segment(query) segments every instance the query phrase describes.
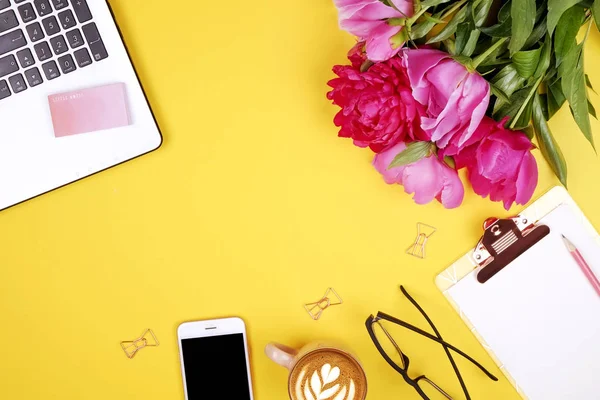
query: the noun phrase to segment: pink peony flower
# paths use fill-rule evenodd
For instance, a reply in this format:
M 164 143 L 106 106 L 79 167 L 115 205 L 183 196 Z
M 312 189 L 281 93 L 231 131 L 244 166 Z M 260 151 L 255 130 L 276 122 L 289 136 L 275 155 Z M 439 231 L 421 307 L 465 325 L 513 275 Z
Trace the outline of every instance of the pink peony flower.
M 414 98 L 428 109 L 422 120 L 422 127 L 436 144 L 440 148 L 452 147 L 453 151 L 448 151 L 446 155 L 453 155 L 468 143 L 485 115 L 490 99 L 490 87 L 487 81 L 476 72 L 469 72 L 463 65 L 451 58 L 449 54 L 438 50 L 428 49 L 406 50 L 402 54 L 413 91 Z
M 400 58 L 396 57 L 387 61 L 373 65 L 367 72 L 360 72 L 361 59 L 355 53 L 359 51 L 356 47 L 349 53 L 353 66 L 335 66 L 333 70 L 340 77 L 332 80 L 328 84 L 334 89 L 326 96 L 341 108 L 334 120 L 336 126 L 341 127 L 339 137 L 353 138 L 355 146 L 364 147 L 370 147 L 374 152 L 378 153 L 399 142 L 411 139 L 427 140 L 428 138 L 420 127 L 421 121 L 420 116 L 424 114 L 424 107 L 414 100 L 406 71 Z
M 504 122 L 499 123 L 486 116 L 474 135 L 482 137 L 481 141 L 461 150 L 455 158 L 456 163 L 458 168 L 467 167 L 469 178 L 476 193 L 483 197 L 490 196 L 491 201 L 502 201 L 507 211 L 514 202 L 522 205 L 527 203 L 532 197 L 538 182 L 538 169 L 536 161 L 531 151 L 534 147 L 531 142 L 524 133 L 509 130 L 504 127 Z
M 381 153 L 376 155 L 373 163 L 375 167 L 383 176 L 386 183 L 403 185 L 406 193 L 414 194 L 414 201 L 418 204 L 426 204 L 436 199 L 442 203 L 444 207 L 451 209 L 461 205 L 464 197 L 464 187 L 456 171 L 450 168 L 442 161 L 434 155 L 421 159 L 413 164 L 387 169 L 396 156 L 406 149 L 406 143 L 400 143 Z
M 339 11 L 340 27 L 356 36 L 361 40 L 366 41 L 366 50 L 369 59 L 376 62 L 388 60 L 397 54 L 404 43 L 398 43 L 392 44 L 391 38 L 399 33 L 404 27 L 390 25 L 387 19 L 411 17 L 414 12 L 413 0 L 390 0 L 394 7 L 387 6 L 379 0 L 334 0 L 335 4 Z

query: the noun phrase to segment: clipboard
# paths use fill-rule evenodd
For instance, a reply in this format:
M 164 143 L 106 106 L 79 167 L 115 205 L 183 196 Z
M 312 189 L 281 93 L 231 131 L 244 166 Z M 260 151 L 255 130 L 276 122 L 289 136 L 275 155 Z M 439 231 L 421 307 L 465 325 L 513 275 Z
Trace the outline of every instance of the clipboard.
M 564 188 L 555 187 L 516 217 L 504 220 L 490 219 L 484 224 L 484 235 L 475 248 L 436 277 L 436 284 L 523 399 L 539 400 L 589 399 L 600 398 L 600 387 L 597 383 L 597 373 L 600 369 L 600 298 L 561 241 L 563 234 L 571 236 L 596 275 L 600 277 L 600 236 Z

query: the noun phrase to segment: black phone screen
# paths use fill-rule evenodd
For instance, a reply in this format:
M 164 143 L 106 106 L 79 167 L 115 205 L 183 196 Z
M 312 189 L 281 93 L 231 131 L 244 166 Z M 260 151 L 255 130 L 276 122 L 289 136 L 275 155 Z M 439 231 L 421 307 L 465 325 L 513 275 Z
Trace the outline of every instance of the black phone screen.
M 250 391 L 243 333 L 210 337 L 183 339 L 181 341 L 185 374 L 185 380 L 189 400 L 220 399 L 250 400 Z

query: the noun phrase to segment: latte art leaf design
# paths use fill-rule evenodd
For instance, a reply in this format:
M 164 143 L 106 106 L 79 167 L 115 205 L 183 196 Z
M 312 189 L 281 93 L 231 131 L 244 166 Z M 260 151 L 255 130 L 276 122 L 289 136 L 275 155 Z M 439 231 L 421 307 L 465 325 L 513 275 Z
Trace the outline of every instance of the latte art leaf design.
M 298 377 L 296 384 L 296 397 L 301 400 L 354 400 L 356 392 L 354 381 L 350 380 L 349 386 L 343 386 L 335 382 L 340 378 L 341 372 L 339 367 L 333 367 L 329 364 L 324 364 L 320 371 L 314 371 L 312 375 L 308 378 L 306 369 L 302 371 Z

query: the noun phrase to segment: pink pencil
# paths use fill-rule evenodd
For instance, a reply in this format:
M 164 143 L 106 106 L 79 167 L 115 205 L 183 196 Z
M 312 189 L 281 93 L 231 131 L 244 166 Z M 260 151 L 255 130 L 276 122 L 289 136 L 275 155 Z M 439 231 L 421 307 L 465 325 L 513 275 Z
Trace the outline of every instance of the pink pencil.
M 594 273 L 577 248 L 563 235 L 562 236 L 565 244 L 568 250 L 571 254 L 579 266 L 586 277 L 592 285 L 598 294 L 600 296 L 600 282 L 597 277 Z

